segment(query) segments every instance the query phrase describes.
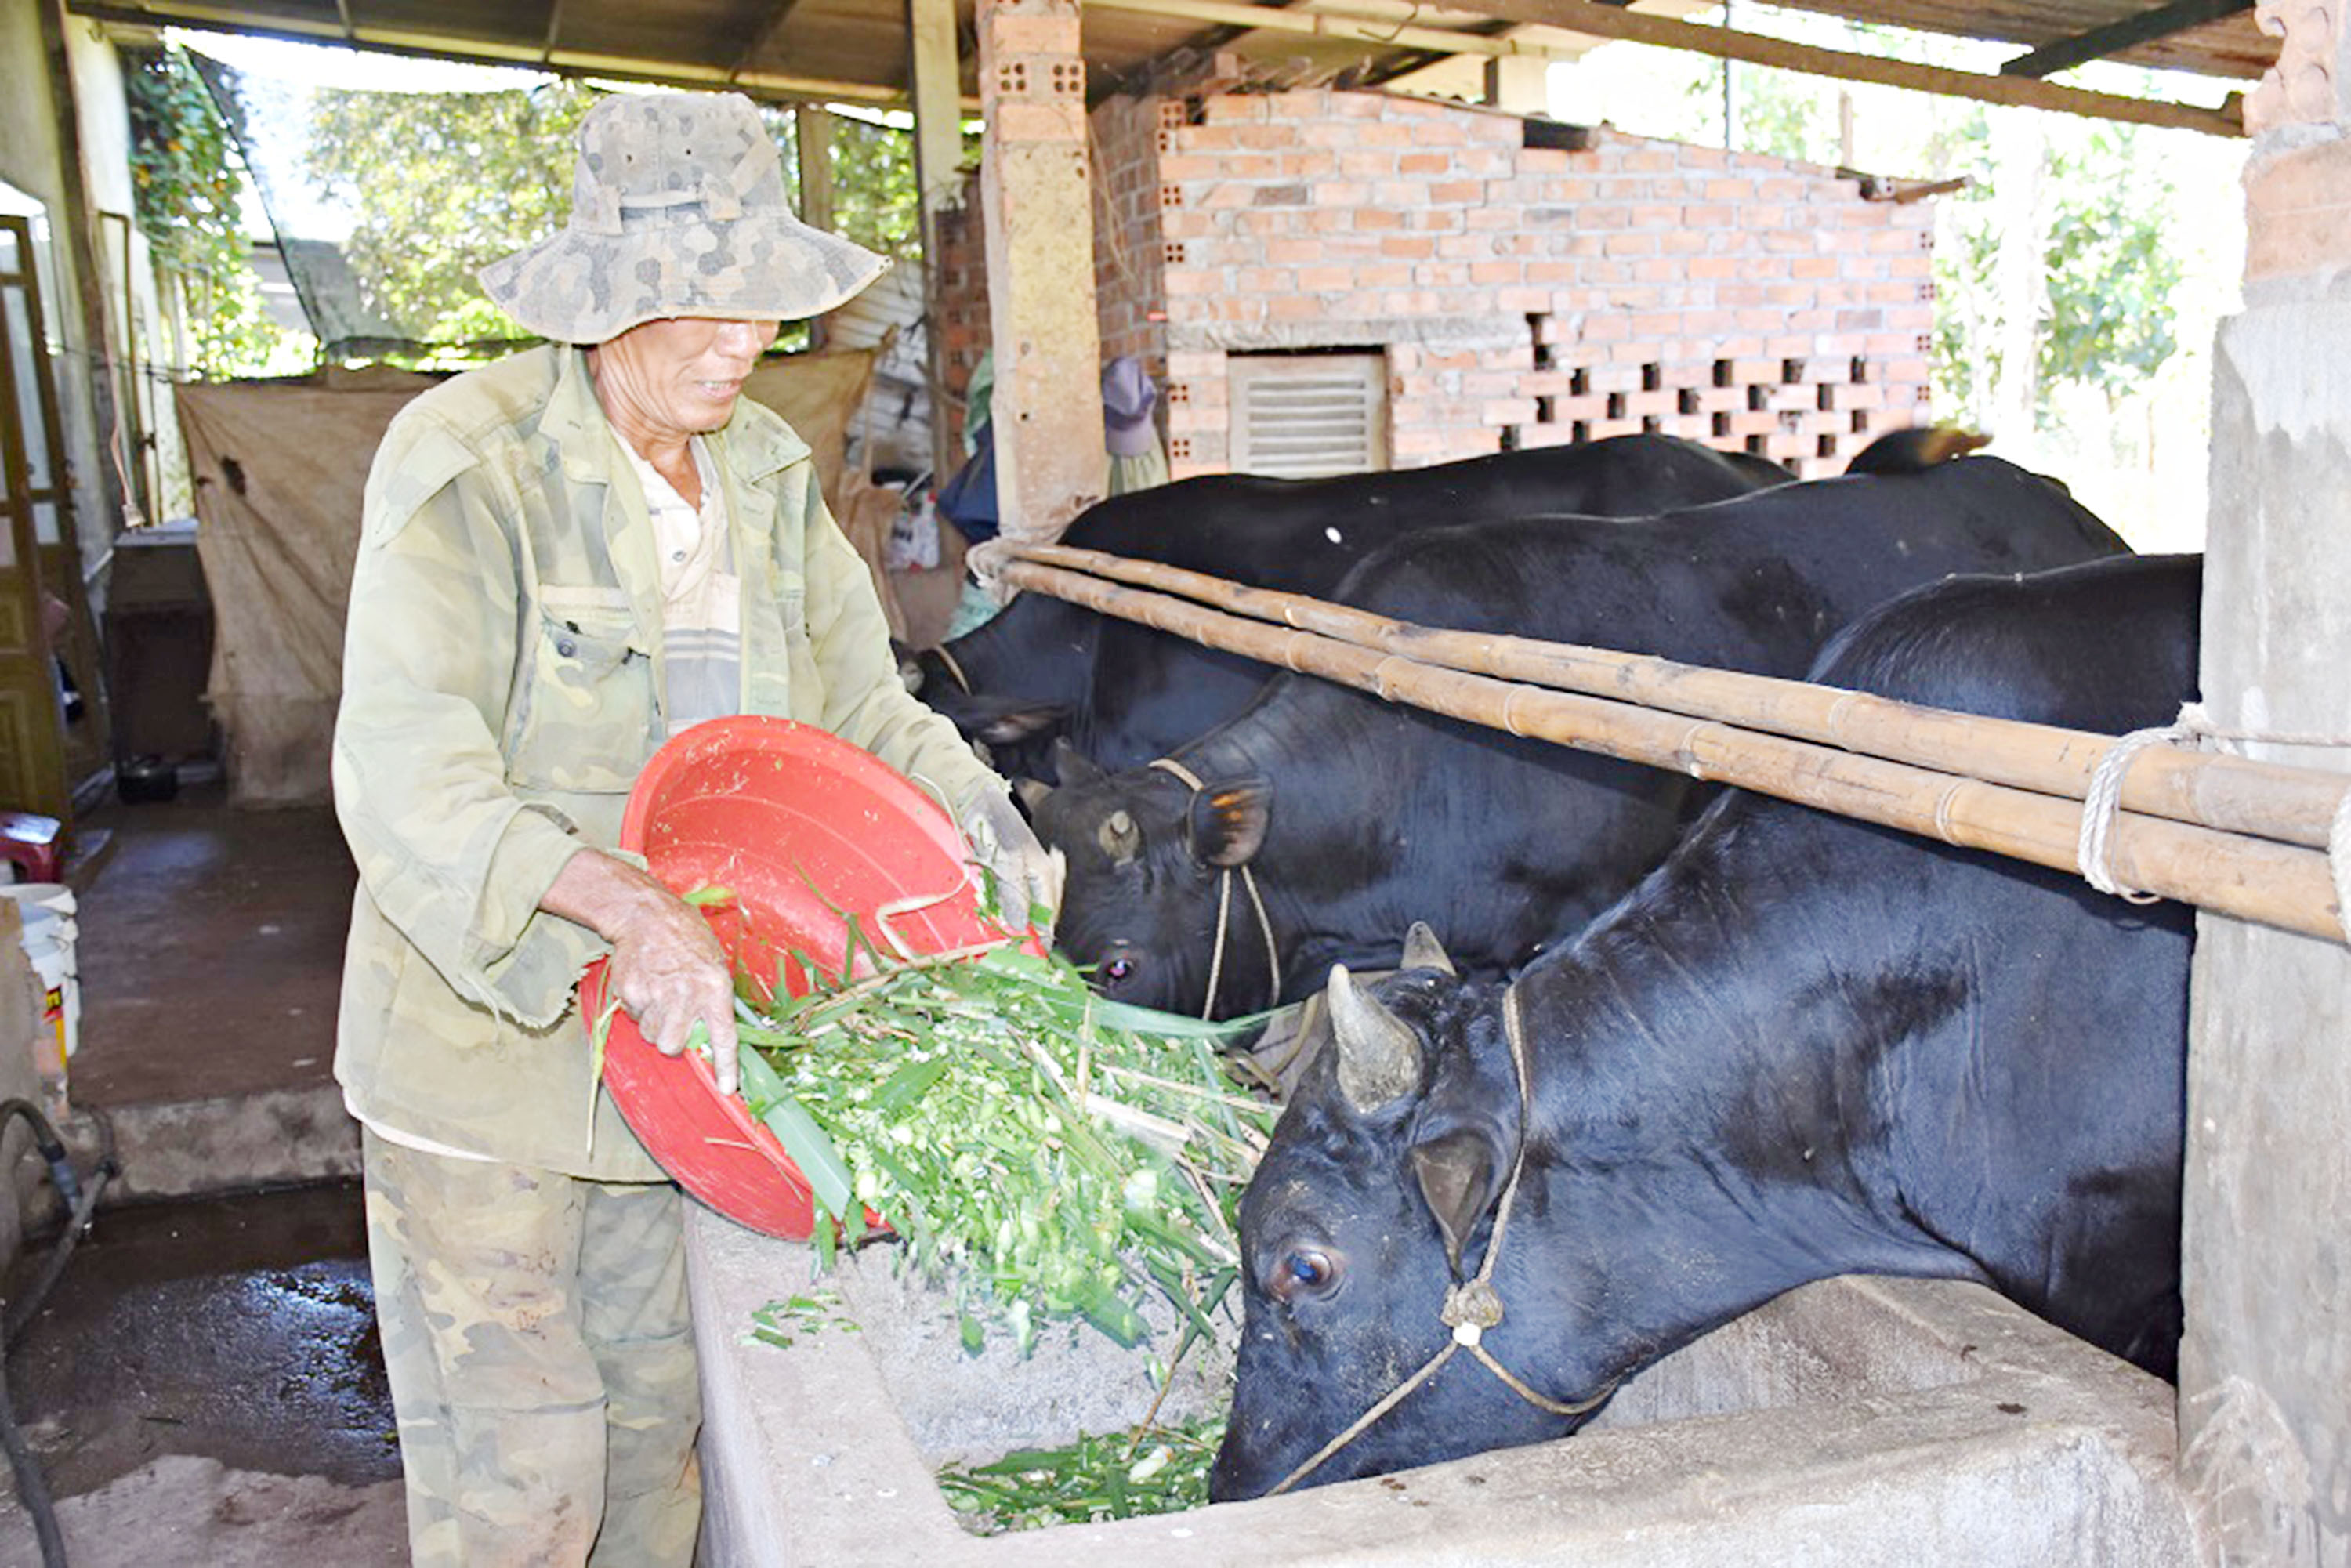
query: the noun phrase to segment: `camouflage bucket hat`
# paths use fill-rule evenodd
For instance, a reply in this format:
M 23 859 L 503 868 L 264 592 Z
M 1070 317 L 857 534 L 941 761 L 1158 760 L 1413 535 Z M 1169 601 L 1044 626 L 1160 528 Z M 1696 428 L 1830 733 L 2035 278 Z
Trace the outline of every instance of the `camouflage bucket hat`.
M 739 94 L 616 94 L 597 104 L 580 124 L 571 212 L 565 227 L 548 241 L 484 267 L 478 276 L 490 298 L 528 329 L 551 340 L 598 344 L 647 320 L 679 316 L 799 321 L 829 311 L 860 292 L 889 265 L 886 258 L 800 221 L 789 208 L 778 152 L 752 102 Z

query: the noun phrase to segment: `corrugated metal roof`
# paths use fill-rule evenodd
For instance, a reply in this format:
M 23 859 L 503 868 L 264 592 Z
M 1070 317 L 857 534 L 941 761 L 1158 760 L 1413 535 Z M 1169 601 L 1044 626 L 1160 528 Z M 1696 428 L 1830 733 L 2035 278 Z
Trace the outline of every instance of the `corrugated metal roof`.
M 899 103 L 907 92 L 905 0 L 68 0 L 73 12 L 106 19 L 257 31 L 593 74 L 641 77 L 704 86 L 730 82 L 764 96 Z M 1099 0 L 1083 10 L 1082 47 L 1096 94 L 1225 56 L 1247 71 L 1270 79 L 1381 84 L 1440 58 L 1427 40 L 1454 34 L 1473 48 L 1491 49 L 1495 37 L 1587 48 L 1593 37 L 1526 25 L 1530 20 L 1595 23 L 1610 8 L 1559 0 L 1433 7 L 1395 0 L 1313 0 L 1259 6 L 1199 0 Z M 2063 0 L 1961 5 L 1955 0 L 1796 0 L 1791 8 L 2037 50 L 2121 28 L 2172 28 L 2105 50 L 2105 58 L 2238 80 L 2254 79 L 2277 58 L 2278 42 L 2258 28 L 2250 0 Z M 966 92 L 975 93 L 970 0 L 958 0 Z M 1631 9 L 1685 15 L 1692 1 L 1643 0 Z M 1253 8 L 1268 18 L 1250 26 L 1228 24 Z M 1323 33 L 1293 30 L 1316 16 Z M 1491 19 L 1503 9 L 1517 22 Z

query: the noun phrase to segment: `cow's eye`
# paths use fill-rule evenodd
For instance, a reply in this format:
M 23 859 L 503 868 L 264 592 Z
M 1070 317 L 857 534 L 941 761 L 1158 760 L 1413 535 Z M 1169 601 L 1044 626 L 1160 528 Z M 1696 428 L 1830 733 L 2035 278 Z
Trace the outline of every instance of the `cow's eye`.
M 1300 1248 L 1285 1253 L 1268 1285 L 1270 1294 L 1285 1302 L 1325 1295 L 1334 1288 L 1341 1274 L 1337 1260 L 1330 1254 L 1318 1249 Z
M 1123 956 L 1111 959 L 1102 966 L 1101 972 L 1105 980 L 1113 984 L 1123 982 L 1134 973 L 1136 966 L 1131 958 Z

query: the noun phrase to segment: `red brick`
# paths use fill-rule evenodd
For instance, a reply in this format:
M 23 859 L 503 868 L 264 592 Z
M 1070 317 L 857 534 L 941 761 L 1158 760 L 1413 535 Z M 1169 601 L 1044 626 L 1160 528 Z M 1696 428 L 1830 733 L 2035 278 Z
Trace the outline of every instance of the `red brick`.
M 1229 152 L 1239 145 L 1237 128 L 1233 125 L 1203 124 L 1184 127 L 1174 133 L 1174 142 L 1183 154 L 1199 154 Z

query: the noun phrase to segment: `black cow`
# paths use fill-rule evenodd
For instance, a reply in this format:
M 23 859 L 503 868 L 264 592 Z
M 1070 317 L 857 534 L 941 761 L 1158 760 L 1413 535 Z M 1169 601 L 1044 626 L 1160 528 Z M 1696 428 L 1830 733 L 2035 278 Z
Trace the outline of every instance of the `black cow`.
M 1725 498 L 1792 479 L 1788 470 L 1766 460 L 1667 435 L 1625 435 L 1574 445 L 1492 455 L 1424 468 L 1308 480 L 1210 475 L 1106 499 L 1077 517 L 1060 542 L 1312 596 L 1326 597 L 1358 561 L 1386 542 L 1428 526 L 1549 513 L 1635 516 Z M 917 658 L 921 697 L 988 747 L 1000 771 L 1051 779 L 1050 741 L 1064 736 L 1098 763 L 1118 768 L 1147 760 L 1238 713 L 1270 674 L 1264 664 L 1031 591 L 977 629 Z
M 1585 923 L 1658 862 L 1710 793 L 1688 778 L 1448 720 L 1308 675 L 1273 678 L 1242 716 L 1171 753 L 1182 774 L 1154 767 L 1105 777 L 1081 768 L 1034 810 L 1039 834 L 1070 861 L 1057 943 L 1117 999 L 1197 1013 L 1234 1016 L 1315 990 L 1334 962 L 1362 967 L 1391 959 L 1396 931 L 1426 918 L 1466 969 L 1502 973 Z M 1612 647 L 1756 673 L 1796 676 L 1835 630 L 1896 592 L 1957 571 L 2032 571 L 2126 550 L 2122 541 L 2052 483 L 1997 459 L 1970 456 L 1917 472 L 1812 481 L 1639 521 L 1544 518 L 1427 531 L 1386 548 L 1357 570 L 1341 597 L 1405 621 Z
M 1851 1272 L 1977 1280 L 2108 1351 L 2170 1376 L 2179 1326 L 2178 1239 L 2191 909 L 2112 899 L 2070 876 L 1733 790 L 1635 893 L 1509 986 L 1456 980 L 1420 946 L 1403 972 L 1366 986 L 1332 974 L 1333 1040 L 1308 1069 L 1240 1205 L 1247 1306 L 1236 1406 L 1212 1486 L 1226 1500 L 1270 1490 L 1447 1343 L 1439 1314 L 1450 1286 L 1484 1268 L 1504 1184 L 1518 1183 L 1489 1280 L 1506 1312 L 1481 1346 L 1545 1399 L 1581 1405 L 1697 1336 L 1802 1282 Z M 2024 579 L 1963 579 L 1906 597 L 1839 639 L 1813 678 L 1916 702 L 2112 733 L 2168 721 L 2195 690 L 2199 561 L 2170 556 L 2105 561 Z M 1567 1434 L 1583 1418 L 1541 1412 L 1464 1354 L 1311 1474 L 1318 1484 Z M 1505 1019 L 1515 1011 L 1532 1099 L 1523 1105 Z

